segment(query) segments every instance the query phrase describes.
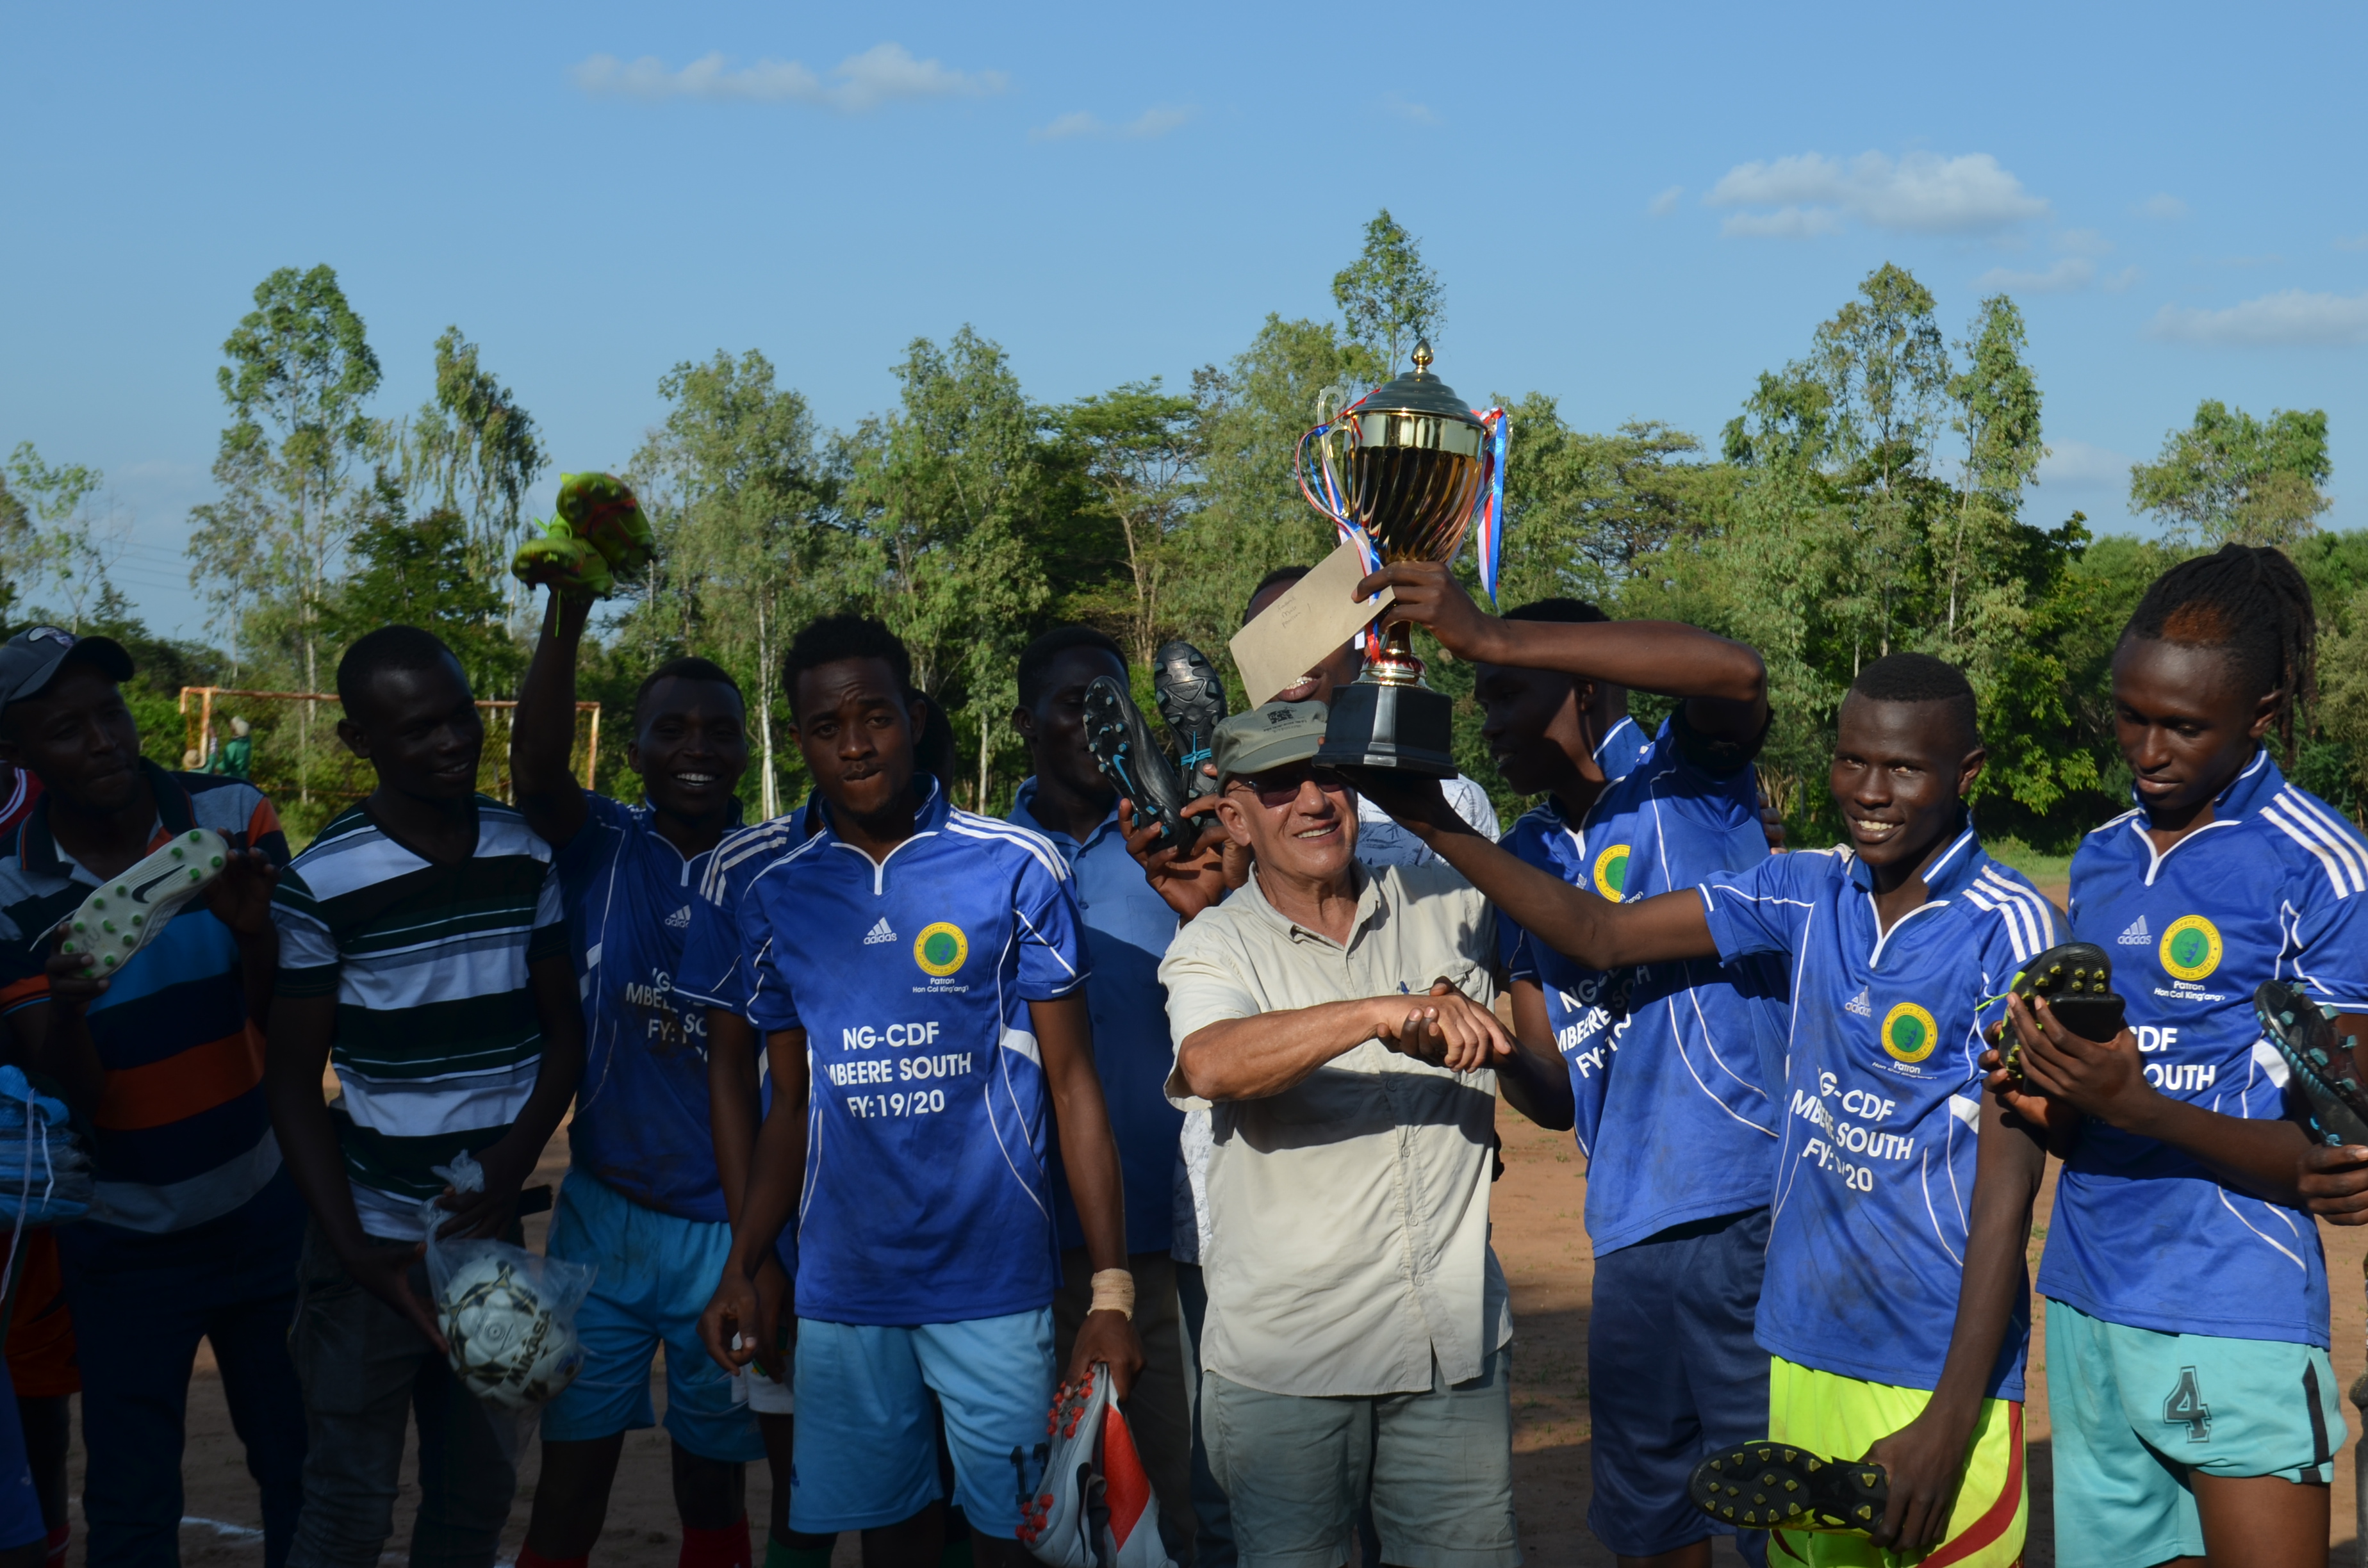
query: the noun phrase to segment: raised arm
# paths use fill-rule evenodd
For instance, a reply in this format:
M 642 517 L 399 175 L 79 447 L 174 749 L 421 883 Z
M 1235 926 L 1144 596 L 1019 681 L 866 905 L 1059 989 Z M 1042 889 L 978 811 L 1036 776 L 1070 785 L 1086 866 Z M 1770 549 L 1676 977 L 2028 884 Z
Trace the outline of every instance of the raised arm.
M 1760 656 L 1748 646 L 1682 623 L 1664 620 L 1618 620 L 1585 623 L 1508 620 L 1482 612 L 1444 564 L 1414 562 L 1388 566 L 1360 581 L 1356 593 L 1363 598 L 1386 586 L 1395 590 L 1396 599 L 1384 614 L 1384 624 L 1408 622 L 1423 625 L 1456 657 L 1512 666 L 1557 670 L 1580 677 L 1687 699 L 1686 717 L 1697 733 L 1718 740 L 1756 741 L 1767 722 L 1766 674 Z
M 515 710 L 510 762 L 517 801 L 531 830 L 555 848 L 572 840 L 586 822 L 586 806 L 570 767 L 575 724 L 576 665 L 592 599 L 549 593 L 541 635 Z
M 1637 963 L 1718 956 L 1701 897 L 1692 891 L 1673 892 L 1632 903 L 1616 903 L 1530 865 L 1474 831 L 1448 805 L 1435 780 L 1360 768 L 1352 774 L 1356 786 L 1469 881 L 1507 917 L 1550 948 L 1591 968 L 1602 971 Z
M 1879 1528 L 1868 1532 L 1876 1544 L 1906 1553 L 1937 1545 L 1945 1530 L 1991 1375 L 2017 1307 L 2027 1298 L 2025 1256 L 2032 1210 L 2044 1166 L 2045 1152 L 2032 1133 L 2008 1123 L 1998 1096 L 1985 1095 L 1977 1140 L 1977 1163 L 1958 1306 L 1941 1378 L 1925 1410 L 1905 1427 L 1877 1441 L 1864 1457 L 1890 1472 L 1889 1502 Z

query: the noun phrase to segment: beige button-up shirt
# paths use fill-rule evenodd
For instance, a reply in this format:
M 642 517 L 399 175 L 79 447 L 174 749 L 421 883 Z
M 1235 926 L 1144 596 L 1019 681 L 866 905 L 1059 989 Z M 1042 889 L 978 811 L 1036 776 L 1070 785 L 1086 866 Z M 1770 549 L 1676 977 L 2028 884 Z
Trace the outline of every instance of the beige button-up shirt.
M 1512 1333 L 1503 1278 L 1487 1239 L 1495 1073 L 1448 1073 L 1367 1040 L 1276 1096 L 1215 1103 L 1208 1184 L 1212 1235 L 1203 1264 L 1210 1303 L 1201 1364 L 1246 1387 L 1294 1395 L 1374 1395 L 1430 1390 L 1433 1358 L 1448 1382 L 1470 1380 Z M 1218 1021 L 1384 994 L 1420 994 L 1442 976 L 1485 1006 L 1494 1001 L 1495 921 L 1486 900 L 1448 866 L 1364 870 L 1354 926 L 1346 948 L 1279 915 L 1256 880 L 1182 928 L 1160 968 L 1175 1043 Z M 1206 1107 L 1172 1071 L 1168 1098 L 1186 1110 Z

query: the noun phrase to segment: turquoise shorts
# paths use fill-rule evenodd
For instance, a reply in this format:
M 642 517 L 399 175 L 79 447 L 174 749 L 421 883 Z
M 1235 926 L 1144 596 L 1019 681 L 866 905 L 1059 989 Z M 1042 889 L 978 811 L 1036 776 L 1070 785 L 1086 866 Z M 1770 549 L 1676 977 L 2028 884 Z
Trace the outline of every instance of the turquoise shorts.
M 2055 1528 L 2059 1561 L 2104 1568 L 2140 1568 L 2181 1556 L 2202 1557 L 2205 1549 L 2188 1471 L 2228 1477 L 2278 1476 L 2294 1483 L 2326 1484 L 2346 1436 L 2331 1360 L 2325 1349 L 2289 1342 L 2174 1334 L 2105 1322 L 2050 1298 L 2046 1310 L 2047 1379 L 2053 1445 Z
M 734 1398 L 735 1382 L 705 1352 L 697 1325 L 721 1276 L 731 1243 L 729 1224 L 682 1219 L 636 1204 L 580 1170 L 571 1170 L 564 1181 L 547 1244 L 549 1256 L 598 1267 L 591 1292 L 576 1312 L 576 1327 L 586 1355 L 579 1378 L 544 1408 L 541 1436 L 550 1441 L 594 1440 L 657 1424 L 650 1390 L 650 1364 L 660 1344 L 665 1345 L 668 1406 L 663 1425 L 676 1442 L 690 1454 L 723 1462 L 748 1462 L 766 1457 L 760 1429 L 748 1406 Z
M 1012 1539 L 1021 1520 L 1021 1500 L 1038 1494 L 1055 1377 L 1052 1311 L 1048 1307 L 1001 1317 L 911 1327 L 850 1325 L 801 1318 L 794 1347 L 795 1426 L 790 1528 L 797 1533 L 820 1534 L 892 1525 L 916 1514 L 941 1495 L 937 1447 L 940 1408 L 955 1475 L 955 1498 L 972 1527 L 991 1538 Z

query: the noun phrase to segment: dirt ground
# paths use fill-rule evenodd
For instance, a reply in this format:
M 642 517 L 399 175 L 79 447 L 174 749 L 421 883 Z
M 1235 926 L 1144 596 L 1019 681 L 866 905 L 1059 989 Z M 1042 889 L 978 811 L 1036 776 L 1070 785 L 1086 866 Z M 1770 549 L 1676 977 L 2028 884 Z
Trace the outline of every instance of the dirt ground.
M 1543 1568 L 1609 1568 L 1613 1560 L 1585 1528 L 1590 1428 L 1584 1350 L 1594 1261 L 1580 1221 L 1586 1179 L 1569 1135 L 1546 1132 L 1502 1109 L 1506 1175 L 1495 1190 L 1495 1243 L 1514 1292 L 1515 1497 L 1528 1561 Z M 203 1353 L 189 1400 L 183 1555 L 187 1562 L 235 1568 L 260 1559 L 259 1514 L 209 1355 Z M 673 1568 L 678 1545 L 663 1434 L 650 1431 L 630 1437 L 597 1560 L 610 1568 Z M 2365 1362 L 2362 1291 L 2353 1287 L 2368 1256 L 2368 1230 L 2323 1228 L 2335 1304 L 2334 1357 L 2340 1385 L 2348 1388 Z M 2026 1419 L 2033 1524 L 2028 1568 L 2055 1568 L 2049 1490 L 2049 1433 L 2041 1335 L 2034 1333 Z M 2332 1501 L 2331 1563 L 2354 1562 L 2352 1473 L 2349 1452 L 2339 1460 Z M 519 1503 L 505 1537 L 507 1562 L 522 1540 L 538 1466 L 531 1453 L 522 1467 Z M 748 1509 L 760 1533 L 768 1506 L 769 1478 L 758 1464 L 748 1471 Z M 405 1493 L 386 1561 L 404 1562 L 414 1490 L 406 1471 Z M 2053 1200 L 2053 1175 L 2042 1194 L 2031 1253 L 2034 1268 Z M 541 1178 L 555 1182 L 566 1166 L 564 1133 L 547 1155 Z M 843 1539 L 833 1568 L 856 1568 L 852 1538 Z M 529 1221 L 529 1244 L 540 1249 L 544 1219 Z M 663 1373 L 654 1378 L 654 1400 L 664 1410 Z

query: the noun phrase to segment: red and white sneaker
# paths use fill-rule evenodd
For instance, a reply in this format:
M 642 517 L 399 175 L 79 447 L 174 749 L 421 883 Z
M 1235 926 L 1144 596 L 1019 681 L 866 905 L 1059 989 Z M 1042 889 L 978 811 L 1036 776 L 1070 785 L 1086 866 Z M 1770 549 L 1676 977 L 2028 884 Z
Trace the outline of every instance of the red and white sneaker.
M 1017 1536 L 1041 1562 L 1056 1568 L 1174 1568 L 1157 1529 L 1156 1500 L 1123 1415 L 1113 1394 L 1108 1365 L 1097 1362 L 1083 1379 L 1056 1389 L 1048 1424 L 1050 1451 L 1039 1495 L 1025 1506 Z

